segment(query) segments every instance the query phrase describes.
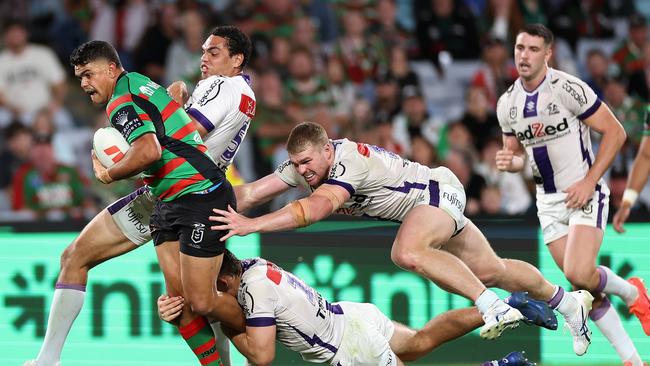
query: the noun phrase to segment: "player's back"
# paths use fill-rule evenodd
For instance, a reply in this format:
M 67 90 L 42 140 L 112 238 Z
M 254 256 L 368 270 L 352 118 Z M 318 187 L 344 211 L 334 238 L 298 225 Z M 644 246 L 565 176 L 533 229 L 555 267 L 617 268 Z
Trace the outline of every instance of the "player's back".
M 255 113 L 256 103 L 255 95 L 249 84 L 248 78 L 242 74 L 233 77 L 217 76 L 211 76 L 199 82 L 186 105 L 187 112 L 205 128 L 208 133 L 203 138 L 210 154 L 221 170 L 225 170 L 230 165 L 246 134 Z
M 144 173 L 144 182 L 151 187 L 152 193 L 164 201 L 172 200 L 184 194 L 203 190 L 221 182 L 225 179 L 212 160 L 206 153 L 207 149 L 187 113 L 167 94 L 166 90 L 142 74 L 124 72 L 117 80 L 113 95 L 107 106 L 106 111 L 112 124 L 127 140 L 131 144 L 138 138 L 148 133 L 155 133 L 161 147 L 161 158 L 149 166 Z
M 247 326 L 263 326 L 275 324 L 277 328 L 277 340 L 290 349 L 300 353 L 305 360 L 312 362 L 327 362 L 334 356 L 341 341 L 344 329 L 344 320 L 342 308 L 335 304 L 331 304 L 316 291 L 291 273 L 261 258 L 242 261 L 243 272 L 238 297 L 239 304 L 243 305 Z
M 549 68 L 546 77 L 534 91 L 526 91 L 519 78 L 500 98 L 497 108 L 498 117 L 504 134 L 514 136 L 519 140 L 526 150 L 533 172 L 538 194 L 549 194 L 560 193 L 574 183 L 584 178 L 594 159 L 591 146 L 589 127 L 582 122 L 596 111 L 601 103 L 591 88 L 581 80 L 566 73 Z

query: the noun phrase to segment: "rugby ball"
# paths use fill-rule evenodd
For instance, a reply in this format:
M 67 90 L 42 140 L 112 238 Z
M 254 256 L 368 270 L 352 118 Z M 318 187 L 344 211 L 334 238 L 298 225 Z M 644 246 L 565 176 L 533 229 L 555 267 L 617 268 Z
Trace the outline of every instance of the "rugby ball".
M 93 140 L 93 149 L 97 157 L 104 167 L 108 168 L 110 167 L 122 159 L 131 146 L 129 144 L 119 131 L 112 127 L 105 127 L 97 130 L 94 135 Z

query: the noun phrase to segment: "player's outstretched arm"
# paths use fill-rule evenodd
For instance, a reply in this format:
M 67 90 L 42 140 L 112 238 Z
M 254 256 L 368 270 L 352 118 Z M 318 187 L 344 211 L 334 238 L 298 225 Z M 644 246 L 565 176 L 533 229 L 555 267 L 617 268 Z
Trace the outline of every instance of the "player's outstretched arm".
M 435 317 L 431 320 L 421 329 L 417 331 L 395 322 L 395 331 L 390 341 L 391 348 L 402 361 L 413 361 L 418 359 L 429 353 L 437 347 L 445 343 L 460 337 L 470 332 L 484 324 L 483 319 L 475 306 L 471 308 L 457 309 L 445 312 Z
M 255 327 L 247 327 L 246 332 L 237 334 L 229 332 L 224 328 L 224 333 L 230 338 L 232 342 L 242 355 L 244 355 L 249 361 L 255 365 L 270 365 L 274 359 L 275 353 L 276 325 L 271 326 Z
M 645 136 L 642 140 L 639 150 L 633 164 L 628 178 L 627 185 L 621 206 L 617 211 L 613 219 L 613 225 L 615 230 L 620 233 L 626 232 L 623 226 L 629 216 L 631 207 L 633 206 L 639 193 L 643 188 L 650 174 L 650 136 Z
M 593 195 L 596 185 L 605 172 L 611 164 L 614 158 L 624 143 L 626 138 L 626 133 L 622 126 L 607 106 L 603 102 L 594 113 L 583 121 L 587 125 L 602 135 L 600 147 L 595 160 L 593 164 L 583 179 L 576 182 L 564 191 L 568 194 L 565 199 L 566 206 L 569 208 L 576 208 L 583 207 Z
M 236 196 L 238 212 L 243 212 L 266 202 L 289 190 L 292 187 L 286 183 L 275 174 L 272 173 L 256 181 L 233 187 Z
M 524 165 L 524 160 L 525 152 L 518 139 L 515 136 L 503 134 L 503 148 L 497 152 L 495 157 L 497 170 L 498 169 L 502 171 L 515 172 L 523 171 Z
M 212 230 L 228 230 L 228 233 L 219 240 L 224 241 L 234 235 L 244 236 L 253 232 L 268 232 L 288 230 L 306 226 L 324 219 L 340 207 L 344 202 L 350 198 L 350 193 L 344 188 L 337 185 L 323 184 L 308 197 L 293 202 L 278 211 L 252 219 L 239 214 L 231 208 L 227 211 L 216 209 L 212 210 L 218 215 L 210 216 L 210 220 L 220 223 L 211 227 Z

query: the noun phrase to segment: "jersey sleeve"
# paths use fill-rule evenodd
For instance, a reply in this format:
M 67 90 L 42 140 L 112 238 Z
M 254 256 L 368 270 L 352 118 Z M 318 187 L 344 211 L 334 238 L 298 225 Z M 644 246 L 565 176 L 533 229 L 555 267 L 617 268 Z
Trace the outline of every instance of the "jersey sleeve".
M 509 114 L 507 104 L 507 98 L 505 94 L 498 99 L 497 104 L 497 117 L 501 130 L 504 135 L 514 135 L 514 131 L 510 125 L 509 118 Z
M 246 326 L 258 327 L 271 326 L 276 324 L 275 311 L 276 305 L 278 301 L 278 295 L 276 290 L 277 285 L 270 281 L 265 279 L 261 279 L 244 285 L 241 292 L 241 301 L 246 319 Z
M 329 177 L 324 183 L 336 185 L 344 187 L 352 196 L 364 180 L 367 178 L 369 171 L 369 154 L 374 153 L 384 153 L 382 152 L 373 150 L 374 146 L 366 145 L 358 142 L 355 147 L 350 145 L 338 147 L 345 149 L 335 159 L 334 163 L 331 169 Z
M 199 83 L 192 94 L 186 109 L 187 113 L 191 116 L 205 128 L 208 133 L 215 129 L 216 125 L 225 119 L 226 115 L 231 111 L 235 110 L 233 104 L 233 92 L 223 77 L 213 76 Z
M 155 133 L 155 128 L 149 116 L 139 107 L 132 102 L 125 102 L 115 108 L 111 113 L 109 118 L 112 126 L 118 130 L 122 134 L 129 144 L 131 144 L 138 138 L 147 133 Z
M 595 113 L 602 103 L 601 101 L 591 87 L 581 80 L 574 77 L 568 76 L 568 77 L 561 79 L 559 83 L 559 90 L 556 90 L 555 95 L 559 96 L 559 98 L 566 109 L 576 115 L 578 119 L 585 120 Z
M 303 185 L 304 179 L 295 169 L 293 165 L 289 160 L 285 160 L 283 163 L 278 166 L 274 172 L 274 174 L 278 176 L 281 180 L 287 184 L 292 187 L 296 187 L 298 186 Z

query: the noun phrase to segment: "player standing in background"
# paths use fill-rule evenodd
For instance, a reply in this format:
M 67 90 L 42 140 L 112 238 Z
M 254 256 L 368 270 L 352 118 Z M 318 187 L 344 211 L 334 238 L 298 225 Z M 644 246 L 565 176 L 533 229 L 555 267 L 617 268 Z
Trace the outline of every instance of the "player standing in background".
M 83 305 L 89 269 L 109 259 L 129 252 L 150 241 L 149 219 L 156 201 L 147 188 L 142 188 L 105 208 L 89 223 L 75 240 L 63 253 L 61 259 L 61 270 L 53 297 L 46 334 L 37 359 L 25 365 L 54 366 L 58 361 L 69 330 Z M 213 159 L 222 169 L 226 169 L 236 154 L 238 147 L 245 135 L 255 110 L 255 97 L 249 83 L 249 77 L 242 72 L 251 54 L 251 42 L 245 34 L 235 27 L 216 27 L 203 45 L 203 55 L 201 59 L 201 72 L 204 79 L 199 82 L 187 104 L 188 112 L 200 134 L 204 136 L 205 143 Z M 212 327 L 217 333 L 217 348 L 225 365 L 229 366 L 228 342 L 218 325 Z M 185 102 L 184 85 L 175 83 L 168 89 L 179 103 Z M 234 56 L 242 56 L 243 62 L 236 67 L 231 66 Z
M 294 274 L 285 270 L 262 258 L 239 260 L 230 252 L 226 250 L 217 282 L 218 289 L 237 298 L 246 315 L 246 332 L 227 332 L 241 353 L 254 365 L 270 365 L 275 357 L 276 339 L 287 348 L 300 354 L 305 361 L 347 366 L 376 365 L 403 365 L 403 361 L 414 361 L 426 355 L 439 346 L 468 333 L 482 325 L 483 321 L 476 308 L 455 309 L 443 313 L 431 320 L 420 330 L 411 329 L 404 325 L 390 320 L 375 305 L 368 303 L 343 302 L 331 303 Z M 169 322 L 180 315 L 184 298 L 164 295 L 158 299 L 158 309 L 161 319 Z M 532 366 L 520 352 L 507 355 L 508 361 L 493 361 L 485 365 L 510 366 Z M 547 311 L 551 311 L 547 305 L 543 304 Z
M 493 292 L 485 287 L 497 287 L 512 291 L 528 291 L 533 298 L 546 301 L 558 293 L 562 303 L 557 309 L 565 318 L 573 336 L 574 350 L 578 355 L 585 354 L 589 344 L 586 314 L 591 307 L 592 296 L 586 291 L 565 293 L 544 279 L 538 270 L 526 262 L 498 257 L 478 228 L 463 215 L 465 200 L 464 187 L 447 167 L 430 168 L 408 160 L 378 147 L 354 142 L 346 139 L 329 140 L 323 127 L 313 122 L 302 122 L 293 129 L 287 141 L 287 148 L 290 158 L 271 174 L 255 182 L 236 187 L 240 211 L 265 201 L 293 187 L 300 186 L 312 190 L 312 194 L 270 214 L 250 219 L 237 213 L 231 208 L 227 211 L 215 209 L 216 215 L 210 219 L 221 223 L 212 227 L 213 230 L 230 230 L 222 240 L 234 235 L 285 230 L 306 226 L 321 220 L 333 213 L 370 217 L 401 222 L 390 256 L 398 266 L 427 278 L 447 291 L 461 295 L 473 301 L 483 316 L 485 323 L 479 335 L 489 339 L 497 338 L 505 329 L 516 326 L 523 317 L 519 311 L 508 306 Z
M 622 325 L 617 313 L 604 294 L 614 294 L 620 296 L 630 308 L 649 308 L 644 289 L 635 287 L 604 266 L 596 266 L 596 261 L 608 215 L 609 190 L 602 177 L 625 140 L 624 129 L 606 105 L 600 101 L 589 86 L 577 78 L 546 66 L 552 51 L 553 35 L 545 26 L 536 24 L 527 26 L 517 35 L 514 53 L 519 78 L 499 99 L 497 114 L 503 133 L 503 149 L 496 154 L 496 165 L 501 171 L 518 172 L 524 168 L 524 151 L 528 155 L 537 187 L 537 209 L 544 240 L 556 263 L 575 288 L 589 290 L 597 298 L 589 315 L 613 346 L 626 365 L 641 366 L 642 360 Z M 595 159 L 591 150 L 590 127 L 603 135 L 598 154 Z M 563 292 L 561 288 L 548 304 L 556 308 Z M 639 318 L 644 325 L 650 321 L 650 312 Z

